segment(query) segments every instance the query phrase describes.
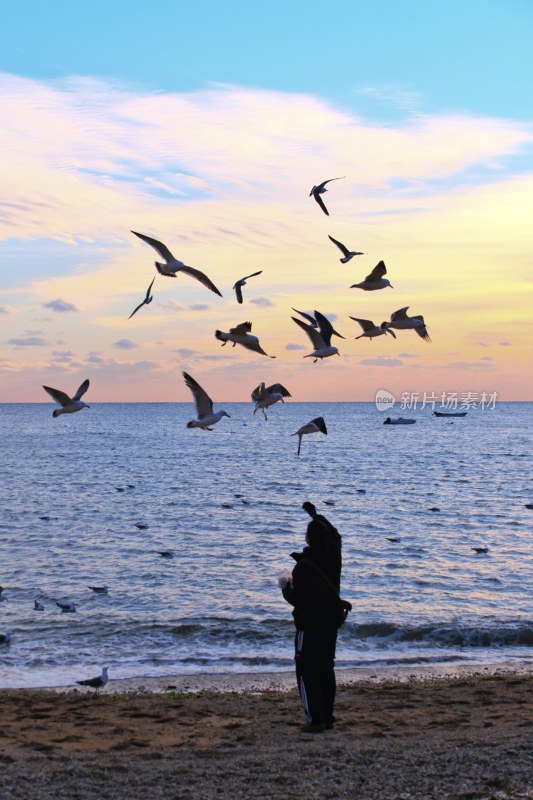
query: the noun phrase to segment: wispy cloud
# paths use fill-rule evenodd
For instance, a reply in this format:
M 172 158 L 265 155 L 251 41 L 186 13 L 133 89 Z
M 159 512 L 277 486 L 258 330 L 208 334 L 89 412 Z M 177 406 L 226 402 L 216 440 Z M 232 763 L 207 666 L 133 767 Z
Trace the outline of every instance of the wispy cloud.
M 29 337 L 13 338 L 7 340 L 7 343 L 13 346 L 18 347 L 41 347 L 46 346 L 49 344 L 47 340 L 42 337 L 38 336 L 27 336 Z
M 207 311 L 211 309 L 211 305 L 204 303 L 196 303 L 198 304 L 193 304 L 189 306 L 190 310 L 198 312 Z
M 373 358 L 362 359 L 359 363 L 364 366 L 391 367 L 397 367 L 403 365 L 403 360 L 396 358 L 379 357 Z
M 78 310 L 74 304 L 68 302 L 58 298 L 58 299 L 43 303 L 43 307 L 48 308 L 56 312 L 60 313 L 75 312 Z
M 289 343 L 285 345 L 285 349 L 289 351 L 296 351 L 308 349 L 301 345 L 293 343 Z
M 274 303 L 269 299 L 265 297 L 259 297 L 255 298 L 251 298 L 249 302 L 260 307 L 274 307 Z
M 127 350 L 133 349 L 139 346 L 137 344 L 128 339 L 122 339 L 113 343 L 113 347 L 120 349 Z

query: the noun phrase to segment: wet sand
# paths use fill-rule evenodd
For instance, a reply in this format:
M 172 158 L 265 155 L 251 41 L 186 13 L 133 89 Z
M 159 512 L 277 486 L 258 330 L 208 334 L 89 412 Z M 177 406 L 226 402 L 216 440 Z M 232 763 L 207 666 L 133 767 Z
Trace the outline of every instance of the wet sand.
M 256 685 L 234 691 L 188 690 L 160 686 L 150 691 L 111 682 L 100 694 L 84 690 L 0 690 L 0 800 L 27 798 L 38 800 L 183 798 L 202 800 L 209 798 L 356 798 L 378 800 L 418 798 L 498 799 L 533 798 L 533 676 L 511 672 L 493 675 L 468 674 L 452 678 L 407 676 L 402 680 L 363 680 L 339 685 L 335 729 L 318 735 L 301 734 L 303 715 L 296 691 Z

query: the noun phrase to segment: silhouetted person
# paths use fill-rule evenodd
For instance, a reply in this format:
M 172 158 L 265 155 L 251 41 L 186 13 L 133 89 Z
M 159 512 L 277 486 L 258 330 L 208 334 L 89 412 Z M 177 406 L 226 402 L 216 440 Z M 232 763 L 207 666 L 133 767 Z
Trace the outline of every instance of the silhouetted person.
M 307 721 L 301 730 L 311 733 L 319 733 L 334 726 L 333 712 L 336 689 L 334 667 L 337 633 L 340 622 L 340 604 L 339 592 L 342 563 L 341 550 L 341 537 L 336 528 L 322 515 L 317 513 L 315 506 L 308 501 L 302 506 L 311 517 L 306 534 L 306 546 L 302 552 L 290 554 L 296 562 L 292 572 L 292 580 L 280 578 L 280 585 L 285 599 L 294 606 L 293 615 L 296 628 L 295 643 L 296 678 Z

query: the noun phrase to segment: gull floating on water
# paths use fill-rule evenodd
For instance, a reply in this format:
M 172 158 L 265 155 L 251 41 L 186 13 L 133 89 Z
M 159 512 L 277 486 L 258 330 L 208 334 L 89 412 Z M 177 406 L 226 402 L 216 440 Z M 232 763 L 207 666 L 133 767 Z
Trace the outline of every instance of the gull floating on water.
M 52 415 L 55 419 L 62 414 L 73 413 L 79 411 L 84 408 L 90 408 L 90 406 L 81 401 L 81 397 L 85 394 L 89 387 L 89 379 L 85 379 L 71 399 L 65 392 L 49 387 L 43 385 L 44 390 L 62 407 L 54 410 Z
M 343 244 L 339 241 L 333 238 L 332 236 L 328 234 L 328 238 L 336 245 L 343 254 L 343 257 L 339 259 L 341 263 L 346 263 L 350 261 L 354 257 L 365 253 L 357 251 L 351 251 Z
M 332 324 L 326 317 L 319 312 L 315 311 L 315 322 L 319 329 L 317 332 L 315 325 L 305 323 L 291 316 L 291 318 L 297 325 L 303 329 L 308 336 L 314 348 L 312 352 L 303 357 L 314 357 L 314 364 L 318 359 L 322 359 L 336 354 L 339 355 L 338 348 L 331 345 L 331 336 L 334 334 L 341 338 L 345 338 L 333 330 Z
M 8 602 L 8 598 L 7 597 L 3 595 L 4 588 L 0 586 L 0 602 Z
M 40 611 L 44 611 L 44 605 L 41 603 L 36 599 L 34 601 L 34 610 Z
M 302 436 L 308 434 L 319 432 L 327 435 L 327 430 L 325 422 L 322 416 L 314 419 L 302 427 L 296 432 L 291 435 L 298 435 L 299 438 L 297 455 L 299 456 L 300 452 Z
M 204 430 L 213 430 L 210 426 L 219 422 L 221 418 L 225 416 L 229 418 L 230 416 L 225 410 L 221 410 L 215 413 L 213 410 L 213 402 L 202 387 L 187 373 L 182 373 L 186 384 L 193 394 L 197 412 L 197 419 L 189 421 L 186 428 L 201 428 Z
M 73 602 L 67 602 L 63 603 L 56 601 L 56 605 L 60 608 L 62 612 L 69 613 L 77 612 L 76 611 L 77 607 L 75 603 Z
M 89 589 L 98 594 L 105 594 L 107 595 L 109 590 L 107 585 L 102 585 L 104 586 L 88 586 Z
M 176 277 L 177 272 L 181 272 L 194 278 L 217 295 L 222 296 L 219 290 L 205 274 L 199 270 L 186 265 L 182 262 L 175 258 L 165 244 L 155 239 L 137 232 L 130 231 L 135 235 L 154 248 L 161 258 L 163 258 L 165 263 L 155 262 L 155 266 L 160 274 L 170 277 Z
M 394 328 L 398 330 L 410 329 L 414 329 L 417 334 L 424 340 L 429 343 L 431 342 L 425 324 L 424 319 L 422 315 L 418 315 L 410 317 L 406 314 L 409 307 L 405 307 L 392 313 L 390 318 L 390 322 L 384 323 L 389 328 Z
M 218 330 L 215 331 L 215 337 L 223 343 L 223 347 L 229 340 L 234 345 L 239 344 L 248 349 L 271 358 L 276 358 L 276 356 L 269 356 L 260 346 L 258 338 L 250 333 L 252 327 L 252 323 L 248 321 L 240 324 L 235 327 L 230 329 L 228 333 Z
M 313 186 L 309 196 L 313 196 L 316 201 L 325 214 L 329 216 L 329 213 L 320 195 L 326 192 L 328 190 L 324 187 L 330 182 L 336 180 L 342 179 L 346 176 L 342 176 L 342 177 L 330 179 L 324 181 L 318 185 Z
M 0 633 L 0 644 L 9 644 L 12 637 L 12 631 L 8 631 L 4 634 Z
M 290 393 L 282 384 L 277 383 L 265 388 L 265 384 L 263 381 L 259 386 L 254 389 L 251 395 L 251 399 L 255 402 L 254 416 L 257 410 L 262 410 L 266 421 L 267 417 L 265 409 L 279 401 L 284 402 L 284 397 L 291 397 Z
M 235 291 L 237 300 L 239 304 L 243 303 L 242 287 L 245 285 L 247 280 L 258 275 L 262 274 L 262 270 L 260 270 L 242 278 L 235 283 L 233 287 Z
M 393 288 L 388 279 L 384 278 L 384 276 L 387 272 L 384 262 L 380 261 L 374 268 L 370 274 L 365 277 L 364 281 L 349 287 L 352 288 L 359 288 L 366 291 L 370 291 L 382 289 L 388 287 Z
M 388 329 L 388 323 L 384 322 L 379 326 L 377 326 L 372 322 L 373 321 L 351 317 L 350 318 L 358 323 L 364 332 L 359 336 L 355 337 L 355 339 L 366 337 L 371 339 L 388 333 L 396 338 L 394 331 Z
M 154 297 L 150 293 L 155 279 L 155 275 L 147 290 L 146 295 L 142 302 L 138 305 L 130 315 L 128 318 L 130 320 L 143 305 L 147 305 L 151 303 Z
M 98 690 L 107 684 L 108 680 L 108 668 L 103 666 L 102 670 L 101 675 L 97 677 L 78 681 L 75 682 L 81 686 L 85 686 L 96 689 Z

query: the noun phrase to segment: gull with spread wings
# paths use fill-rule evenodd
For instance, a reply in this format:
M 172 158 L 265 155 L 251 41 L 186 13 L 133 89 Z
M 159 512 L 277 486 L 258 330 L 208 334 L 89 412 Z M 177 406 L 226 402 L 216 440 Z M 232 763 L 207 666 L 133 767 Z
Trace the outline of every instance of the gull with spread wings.
M 222 296 L 221 293 L 213 283 L 204 273 L 199 270 L 186 265 L 182 262 L 175 258 L 165 244 L 155 239 L 134 231 L 130 231 L 135 235 L 155 249 L 159 256 L 164 259 L 164 263 L 156 261 L 155 266 L 160 274 L 170 277 L 175 277 L 178 272 L 183 273 L 197 280 L 217 295 Z
M 212 400 L 201 386 L 187 373 L 182 373 L 187 386 L 192 392 L 196 407 L 197 413 L 197 418 L 187 423 L 187 428 L 200 428 L 204 430 L 212 430 L 211 426 L 219 422 L 221 418 L 225 416 L 229 418 L 231 416 L 224 410 L 214 412 Z
M 260 270 L 242 278 L 235 283 L 233 287 L 235 291 L 237 300 L 239 304 L 243 304 L 242 286 L 246 285 L 246 281 L 250 278 L 254 277 L 261 274 L 263 270 Z
M 74 413 L 84 408 L 89 408 L 90 406 L 83 402 L 81 398 L 89 388 L 89 379 L 85 379 L 71 399 L 65 392 L 49 387 L 43 385 L 44 390 L 62 407 L 54 410 L 52 416 L 56 419 L 59 415 Z
M 351 260 L 354 256 L 365 254 L 365 253 L 357 251 L 350 251 L 345 245 L 328 234 L 328 237 L 332 243 L 334 243 L 343 254 L 343 258 L 340 258 L 341 263 L 346 263 Z
M 424 317 L 421 315 L 416 315 L 411 317 L 407 316 L 408 306 L 391 313 L 390 322 L 383 323 L 388 328 L 393 328 L 398 330 L 413 329 L 425 342 L 432 343 L 425 325 Z
M 366 291 L 370 291 L 382 289 L 388 287 L 393 288 L 389 280 L 383 277 L 387 272 L 384 262 L 381 260 L 374 268 L 370 274 L 365 277 L 364 281 L 349 287 L 352 288 L 359 288 Z
M 155 280 L 155 275 L 147 290 L 146 295 L 142 302 L 138 305 L 130 315 L 128 318 L 130 320 L 143 305 L 147 305 L 151 303 L 153 299 L 151 292 L 152 287 Z
M 346 176 L 342 176 L 338 178 L 329 179 L 324 181 L 318 185 L 313 186 L 310 192 L 309 196 L 313 196 L 315 200 L 318 204 L 324 213 L 329 216 L 329 212 L 326 207 L 320 195 L 328 191 L 325 187 L 330 182 L 336 180 L 342 179 Z
M 364 332 L 359 336 L 355 337 L 355 339 L 366 337 L 371 339 L 384 334 L 389 333 L 395 338 L 397 337 L 392 330 L 388 330 L 388 322 L 383 322 L 381 326 L 377 326 L 372 322 L 373 321 L 351 317 L 350 318 L 358 323 Z
M 267 417 L 265 409 L 279 401 L 284 402 L 284 397 L 291 397 L 290 393 L 282 384 L 277 383 L 267 387 L 263 381 L 259 386 L 254 389 L 251 395 L 251 399 L 255 402 L 254 416 L 257 410 L 262 410 L 266 421 Z
M 291 317 L 294 322 L 305 331 L 313 346 L 313 351 L 305 356 L 314 358 L 314 364 L 319 359 L 326 358 L 333 355 L 339 355 L 338 348 L 331 345 L 331 338 L 334 333 L 341 338 L 346 338 L 335 332 L 330 321 L 323 315 L 315 310 L 314 315 L 314 319 L 318 329 L 312 324 L 307 324 L 298 319 Z M 311 315 L 304 315 L 307 317 Z
M 297 455 L 299 456 L 300 454 L 302 436 L 306 434 L 312 434 L 310 433 L 320 432 L 327 435 L 327 430 L 325 422 L 323 417 L 319 417 L 314 419 L 302 427 L 296 432 L 291 435 L 298 435 L 299 438 Z
M 215 337 L 222 342 L 223 347 L 229 340 L 234 345 L 239 344 L 248 349 L 271 358 L 276 358 L 276 356 L 269 356 L 262 348 L 259 343 L 258 337 L 254 336 L 250 332 L 252 328 L 252 323 L 248 321 L 240 324 L 231 329 L 227 333 L 219 330 L 215 330 Z

